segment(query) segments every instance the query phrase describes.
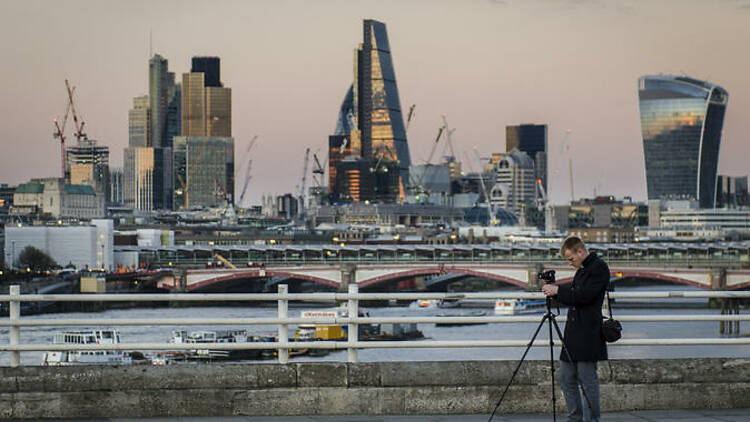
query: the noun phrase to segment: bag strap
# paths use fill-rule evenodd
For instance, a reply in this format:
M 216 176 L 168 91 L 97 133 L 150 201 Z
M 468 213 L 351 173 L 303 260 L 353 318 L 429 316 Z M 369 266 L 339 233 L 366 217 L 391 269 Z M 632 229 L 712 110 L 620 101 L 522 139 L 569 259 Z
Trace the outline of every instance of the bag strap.
M 608 287 L 607 285 L 606 293 L 608 305 L 608 310 L 610 319 L 613 319 L 612 308 L 611 303 L 611 299 L 609 295 L 609 289 L 611 282 L 608 282 Z M 607 361 L 610 374 L 610 383 L 614 376 L 613 370 L 612 367 L 611 362 L 608 358 Z
M 609 318 L 612 319 L 613 319 L 612 309 L 610 296 L 609 295 L 609 285 L 606 290 L 607 302 L 608 306 Z

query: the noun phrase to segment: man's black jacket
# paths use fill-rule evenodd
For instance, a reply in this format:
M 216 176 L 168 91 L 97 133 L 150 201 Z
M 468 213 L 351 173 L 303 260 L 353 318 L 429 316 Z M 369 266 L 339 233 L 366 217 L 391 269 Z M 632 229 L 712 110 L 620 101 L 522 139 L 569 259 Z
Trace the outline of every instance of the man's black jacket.
M 564 333 L 564 343 L 573 361 L 593 361 L 608 360 L 606 344 L 602 337 L 602 315 L 601 311 L 606 289 L 610 279 L 610 273 L 608 265 L 594 253 L 590 253 L 576 272 L 572 283 L 560 286 L 556 297 L 559 302 L 569 307 Z M 559 359 L 566 361 L 569 360 L 563 351 Z

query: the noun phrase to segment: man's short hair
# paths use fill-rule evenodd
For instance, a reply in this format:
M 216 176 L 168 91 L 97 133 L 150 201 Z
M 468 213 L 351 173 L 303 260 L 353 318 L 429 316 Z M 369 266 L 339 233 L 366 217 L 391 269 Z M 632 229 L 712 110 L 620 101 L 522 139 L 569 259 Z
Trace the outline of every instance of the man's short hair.
M 560 249 L 560 254 L 564 257 L 566 249 L 574 252 L 580 249 L 585 249 L 584 243 L 579 237 L 575 236 L 571 236 L 566 238 L 562 245 Z

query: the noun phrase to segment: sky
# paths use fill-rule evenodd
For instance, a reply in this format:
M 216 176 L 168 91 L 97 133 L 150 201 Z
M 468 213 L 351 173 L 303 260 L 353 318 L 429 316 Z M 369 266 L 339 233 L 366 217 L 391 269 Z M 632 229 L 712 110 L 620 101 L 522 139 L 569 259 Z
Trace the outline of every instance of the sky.
M 76 106 L 90 137 L 110 147 L 110 167 L 122 167 L 123 149 L 128 145 L 128 114 L 133 97 L 147 94 L 149 50 L 168 58 L 170 72 L 189 72 L 191 56 L 219 55 L 223 85 L 232 88 L 237 196 L 248 160 L 253 160 L 246 202 L 259 205 L 262 195 L 295 192 L 302 180 L 306 147 L 324 160 L 343 97 L 352 81 L 354 51 L 362 39 L 362 19 L 375 19 L 386 23 L 404 118 L 412 103 L 416 109 L 407 134 L 413 164 L 425 163 L 444 114 L 454 131 L 453 142 L 459 161 L 474 157 L 474 147 L 484 157 L 505 150 L 505 126 L 525 123 L 548 124 L 549 198 L 553 204 L 596 194 L 645 200 L 646 192 L 637 92 L 637 77 L 649 74 L 684 74 L 720 85 L 730 92 L 719 161 L 719 174 L 739 176 L 748 175 L 750 86 L 747 80 L 750 67 L 750 0 L 455 0 L 186 1 L 4 0 L 0 5 L 0 79 L 3 88 L 0 97 L 0 183 L 18 184 L 35 177 L 52 177 L 60 175 L 60 142 L 52 138 L 54 118 L 63 116 L 67 102 L 64 79 L 76 87 Z M 247 145 L 257 135 L 256 146 L 247 154 Z M 573 190 L 570 186 L 569 162 L 573 169 Z M 479 168 L 476 160 L 464 168 Z

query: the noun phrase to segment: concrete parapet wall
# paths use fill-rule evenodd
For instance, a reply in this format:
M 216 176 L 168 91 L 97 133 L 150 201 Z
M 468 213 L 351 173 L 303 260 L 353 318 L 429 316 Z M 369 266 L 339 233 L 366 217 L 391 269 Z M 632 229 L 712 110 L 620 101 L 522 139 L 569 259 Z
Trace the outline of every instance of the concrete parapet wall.
M 514 361 L 450 361 L 446 362 L 313 363 L 271 364 L 207 364 L 160 366 L 82 367 L 40 367 L 0 368 L 0 418 L 89 418 L 260 415 L 373 414 L 461 414 L 490 413 L 518 363 Z M 677 359 L 673 360 L 612 360 L 612 377 L 606 363 L 600 364 L 603 412 L 652 409 L 750 408 L 750 359 Z M 528 361 L 522 365 L 498 413 L 549 412 L 551 408 L 549 363 L 544 361 Z M 565 403 L 557 390 L 558 411 L 563 411 Z

